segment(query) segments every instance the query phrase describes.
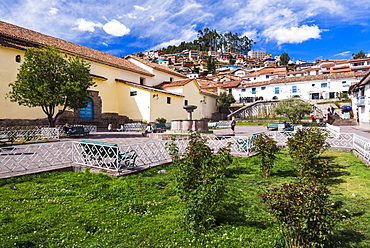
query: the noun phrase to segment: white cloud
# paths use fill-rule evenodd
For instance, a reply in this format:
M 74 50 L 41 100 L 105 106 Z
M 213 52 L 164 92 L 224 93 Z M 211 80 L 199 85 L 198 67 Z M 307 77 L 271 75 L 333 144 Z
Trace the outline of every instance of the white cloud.
M 276 29 L 273 29 L 273 27 L 269 29 L 264 32 L 264 36 L 269 37 L 272 39 L 276 40 L 279 45 L 285 43 L 301 43 L 307 40 L 312 39 L 317 39 L 321 38 L 320 33 L 324 30 L 320 30 L 318 26 L 314 25 L 310 26 L 306 25 L 303 25 L 299 27 L 289 27 L 291 28 L 280 27 Z
M 101 27 L 102 25 L 102 24 L 90 21 L 86 21 L 85 19 L 81 18 L 77 20 L 77 25 L 78 25 L 76 29 L 80 31 L 86 31 L 93 32 L 95 31 L 95 27 Z
M 203 6 L 202 5 L 197 3 L 193 1 L 189 2 L 187 2 L 182 6 L 181 11 L 173 15 L 175 16 L 183 14 L 189 11 L 196 11 L 194 10 L 199 9 Z
M 255 42 L 258 37 L 257 30 L 254 30 L 252 29 L 247 31 L 243 33 L 242 32 L 242 36 L 245 36 L 249 38 L 254 40 Z
M 145 11 L 150 9 L 151 7 L 150 6 L 147 8 L 137 5 L 132 6 L 137 10 Z
M 179 34 L 177 35 L 180 36 L 176 39 L 174 39 L 167 41 L 163 42 L 147 50 L 155 50 L 163 48 L 163 47 L 167 47 L 171 45 L 178 45 L 182 42 L 185 41 L 191 41 L 197 37 L 197 33 L 194 29 L 195 26 L 191 26 L 189 29 L 185 30 Z
M 352 51 L 344 51 L 346 52 L 342 52 L 334 55 L 333 57 L 348 57 L 349 54 L 350 56 L 351 52 Z
M 103 26 L 104 31 L 109 34 L 115 36 L 119 37 L 122 36 L 126 35 L 126 34 L 130 33 L 130 29 L 125 26 L 125 25 L 114 19 L 113 20 L 107 23 Z
M 56 15 L 57 14 L 59 10 L 57 8 L 51 7 L 49 11 L 49 14 L 54 15 Z

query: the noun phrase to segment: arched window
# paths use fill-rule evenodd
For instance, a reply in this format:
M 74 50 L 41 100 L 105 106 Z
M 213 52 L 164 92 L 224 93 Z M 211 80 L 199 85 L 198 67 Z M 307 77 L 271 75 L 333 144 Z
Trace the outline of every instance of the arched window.
M 87 97 L 86 100 L 87 102 L 88 100 L 88 104 L 87 107 L 83 108 L 80 109 L 80 118 L 83 119 L 89 120 L 93 120 L 93 102 L 91 98 Z

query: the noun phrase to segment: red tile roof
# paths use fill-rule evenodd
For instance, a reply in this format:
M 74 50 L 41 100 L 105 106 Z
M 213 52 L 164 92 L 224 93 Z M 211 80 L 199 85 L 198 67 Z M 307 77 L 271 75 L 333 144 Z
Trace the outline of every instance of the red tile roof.
M 141 88 L 146 90 L 158 92 L 166 94 L 173 95 L 181 97 L 184 97 L 184 95 L 177 93 L 175 93 L 159 89 L 149 86 L 145 85 L 137 84 L 139 83 L 131 82 L 126 80 L 120 79 L 115 79 L 115 81 L 123 83 L 136 87 Z
M 138 57 L 130 55 L 129 55 L 124 58 L 129 59 L 131 59 L 130 58 L 138 61 L 148 66 L 153 68 L 154 69 L 168 73 L 179 77 L 186 78 L 187 78 L 186 76 L 171 69 L 165 66 L 160 65 L 156 63 L 150 62 L 144 59 L 142 59 Z
M 121 58 L 93 49 L 46 35 L 27 29 L 4 22 L 0 21 L 0 40 L 2 40 L 2 44 L 7 43 L 3 46 L 10 46 L 12 42 L 14 46 L 14 44 L 23 43 L 23 45 L 18 45 L 18 49 L 23 49 L 27 48 L 31 46 L 39 46 L 54 45 L 60 50 L 70 53 L 79 55 L 84 58 L 96 61 L 136 73 L 148 76 L 154 76 L 153 74 L 136 65 L 125 59 Z
M 246 84 L 247 87 L 261 86 L 273 84 L 287 83 L 294 82 L 307 81 L 318 80 L 327 79 L 329 75 L 327 74 L 321 74 L 317 75 L 309 75 L 305 76 L 289 77 L 277 79 L 272 79 L 268 81 L 259 82 L 249 83 Z M 338 79 L 350 77 L 361 77 L 365 76 L 368 72 L 345 72 L 341 73 L 334 73 L 330 74 L 330 78 L 333 79 Z
M 218 96 L 218 95 L 217 91 L 213 91 L 202 89 L 200 92 L 204 94 L 214 96 Z
M 170 82 L 165 82 L 160 85 L 161 89 L 162 88 L 174 87 L 183 86 L 187 84 L 193 80 L 195 79 L 185 79 L 187 80 L 182 80 Z

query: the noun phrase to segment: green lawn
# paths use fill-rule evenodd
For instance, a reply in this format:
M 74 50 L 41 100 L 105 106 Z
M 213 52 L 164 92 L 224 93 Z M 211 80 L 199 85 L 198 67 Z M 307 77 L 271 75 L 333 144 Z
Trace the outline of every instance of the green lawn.
M 225 205 L 224 211 L 218 215 L 217 224 L 212 230 L 201 234 L 189 233 L 183 228 L 181 210 L 183 205 L 176 195 L 173 186 L 171 166 L 154 168 L 142 174 L 118 178 L 112 178 L 106 175 L 87 172 L 79 172 L 49 173 L 0 181 L 0 247 L 147 247 L 272 247 L 283 247 L 283 239 L 279 231 L 279 225 L 267 211 L 259 196 L 268 188 L 294 181 L 294 166 L 285 149 L 276 162 L 270 179 L 263 179 L 259 170 L 257 157 L 235 159 L 236 163 L 230 166 L 227 171 L 229 193 Z M 332 200 L 341 202 L 343 210 L 347 210 L 352 217 L 337 226 L 336 234 L 332 239 L 336 247 L 370 247 L 370 231 L 368 221 L 370 217 L 370 169 L 348 151 L 328 151 L 323 155 L 330 160 L 332 169 L 330 185 Z M 20 190 L 10 190 L 10 184 L 15 184 Z M 161 169 L 165 169 L 169 173 L 161 174 L 156 173 Z

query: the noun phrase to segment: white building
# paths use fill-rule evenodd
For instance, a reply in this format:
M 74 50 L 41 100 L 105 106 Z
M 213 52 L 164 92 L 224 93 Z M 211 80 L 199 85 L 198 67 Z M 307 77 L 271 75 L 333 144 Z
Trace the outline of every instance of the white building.
M 359 82 L 362 77 L 367 73 L 352 72 L 338 73 L 327 75 L 322 74 L 320 75 L 312 75 L 296 77 L 277 78 L 261 82 L 250 82 L 242 79 L 237 85 L 228 84 L 223 87 L 231 92 L 236 100 L 244 98 L 257 98 L 266 100 L 279 99 L 285 99 L 293 97 L 298 97 L 309 100 L 328 99 L 336 98 L 341 93 L 347 93 L 352 83 Z
M 370 73 L 368 73 L 361 81 L 357 83 L 352 85 L 349 90 L 350 97 L 352 98 L 352 107 L 354 114 L 355 117 L 358 117 L 359 124 L 370 124 Z

